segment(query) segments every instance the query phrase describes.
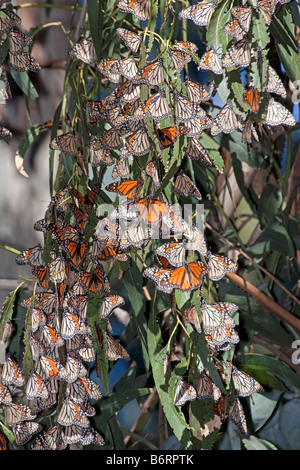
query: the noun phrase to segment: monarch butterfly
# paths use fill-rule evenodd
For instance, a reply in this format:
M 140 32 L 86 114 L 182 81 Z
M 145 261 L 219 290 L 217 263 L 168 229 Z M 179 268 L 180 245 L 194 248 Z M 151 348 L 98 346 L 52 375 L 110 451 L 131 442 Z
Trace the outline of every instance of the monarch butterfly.
M 9 40 L 9 49 L 11 54 L 19 54 L 22 50 L 25 47 L 31 44 L 32 44 L 32 38 L 23 32 L 17 30 L 11 29 L 9 32 L 8 36 Z
M 248 32 L 250 27 L 252 16 L 252 9 L 249 7 L 233 7 L 231 10 L 231 15 L 238 20 L 240 25 L 246 33 Z
M 196 387 L 197 397 L 199 399 L 206 399 L 210 398 L 217 401 L 221 396 L 221 392 L 220 390 L 215 384 L 209 376 L 204 370 L 200 375 L 198 379 Z
M 182 196 L 189 197 L 193 197 L 201 201 L 202 197 L 199 190 L 198 189 L 188 176 L 181 170 L 179 170 L 176 177 L 174 185 L 174 189 L 176 193 Z
M 276 126 L 283 125 L 292 127 L 296 125 L 295 119 L 291 112 L 280 103 L 275 101 L 274 98 L 270 98 L 267 104 L 265 114 L 265 120 L 267 125 L 272 126 Z
M 177 139 L 186 134 L 188 128 L 184 127 L 175 128 L 173 127 L 169 127 L 161 129 L 155 125 L 154 124 L 154 129 L 159 141 L 160 148 L 163 149 L 167 148 L 173 145 L 177 140 Z
M 120 135 L 119 129 L 116 129 L 112 128 L 105 132 L 102 137 L 101 144 L 104 149 L 118 149 L 122 147 L 123 143 L 123 141 Z
M 79 243 L 70 240 L 66 240 L 64 243 L 64 247 L 68 253 L 69 257 L 70 260 L 73 265 L 77 267 L 81 264 L 83 260 L 85 255 L 89 249 L 89 243 L 87 242 L 77 242 Z
M 154 158 L 146 165 L 145 170 L 146 174 L 151 177 L 154 187 L 157 188 L 160 184 L 160 182 L 158 174 L 158 166 L 155 158 Z
M 78 229 L 83 233 L 87 225 L 89 216 L 89 211 L 79 209 L 75 204 L 70 204 L 70 209 L 75 218 L 75 223 Z M 79 243 L 80 244 L 79 240 L 72 240 L 75 244 Z M 65 237 L 63 238 L 66 238 L 63 243 L 64 244 L 69 240 L 71 240 Z
M 42 430 L 42 425 L 36 422 L 30 421 L 32 422 L 24 422 L 15 424 L 12 429 L 16 442 L 17 445 L 23 445 L 27 443 L 32 437 L 35 433 L 36 434 Z
M 191 19 L 196 25 L 201 26 L 208 26 L 217 3 L 216 1 L 210 2 L 203 1 L 196 4 L 197 5 L 192 5 L 179 13 L 179 18 L 184 18 Z
M 190 52 L 195 53 L 198 51 L 198 47 L 193 43 L 189 41 L 185 42 L 183 41 L 179 41 L 175 40 L 174 44 L 178 49 L 183 48 L 183 50 L 184 50 L 188 49 Z
M 284 86 L 281 80 L 275 70 L 269 65 L 267 67 L 267 71 L 266 90 L 267 92 L 276 94 L 282 97 L 282 98 L 286 98 L 286 91 Z
M 242 27 L 238 19 L 234 18 L 226 23 L 224 27 L 224 31 L 225 33 L 234 37 L 236 41 L 240 41 L 241 40 L 247 35 L 247 31 Z
M 207 248 L 205 239 L 201 229 L 196 226 L 196 224 L 195 223 L 192 227 L 188 226 L 184 229 L 183 233 L 184 235 L 187 239 L 187 248 L 194 251 L 198 251 L 201 254 L 205 256 L 207 253 Z
M 89 301 L 89 299 L 88 294 L 71 294 L 70 296 L 70 291 L 69 291 L 64 300 L 64 308 L 69 309 L 73 312 L 79 315 L 80 318 L 84 320 L 86 319 L 87 309 Z
M 4 450 L 2 451 L 8 450 L 8 449 L 7 445 L 6 440 L 3 434 L 0 434 L 0 450 Z
M 46 219 L 41 219 L 35 222 L 33 226 L 34 230 L 38 231 L 45 232 L 47 227 L 50 222 L 49 219 L 44 218 Z
M 91 37 L 87 38 L 83 38 L 71 48 L 68 55 L 69 59 L 76 58 L 81 61 L 87 64 L 92 65 L 94 66 L 97 61 L 97 56 L 93 41 Z
M 230 345 L 228 349 L 227 345 L 233 344 L 237 344 L 240 340 L 238 335 L 234 329 L 230 327 L 224 326 L 221 326 L 212 328 L 208 327 L 202 327 L 205 334 L 205 338 L 209 337 L 208 338 L 213 345 L 223 349 L 224 344 L 225 346 L 225 350 L 230 349 Z
M 77 425 L 71 425 L 73 426 L 68 426 L 62 429 L 62 438 L 66 444 L 73 444 L 80 443 L 83 445 L 87 445 L 92 443 L 99 445 L 104 445 L 105 442 L 102 436 L 94 429 L 90 427 L 86 429 L 81 427 Z
M 62 319 L 60 331 L 62 338 L 67 339 L 71 339 L 74 335 L 81 334 L 86 334 L 87 332 L 87 328 L 85 322 L 79 317 L 75 314 L 69 311 L 65 310 L 63 313 L 63 317 Z
M 151 88 L 153 88 L 157 86 L 160 87 L 164 84 L 164 78 L 163 61 L 160 55 L 157 60 L 154 61 L 143 67 L 143 68 L 136 76 L 133 80 L 134 83 L 140 84 L 145 83 Z
M 49 274 L 51 280 L 52 280 L 56 283 L 60 283 L 64 281 L 66 275 L 67 278 L 68 276 L 68 270 L 69 272 L 68 266 L 63 256 L 60 255 L 48 264 Z
M 215 49 L 211 47 L 211 49 L 204 53 L 200 59 L 199 66 L 200 69 L 206 71 L 211 71 L 215 74 L 219 75 L 223 73 L 222 65 L 221 60 L 218 55 Z
M 74 156 L 78 154 L 79 146 L 79 142 L 77 138 L 72 133 L 68 132 L 63 134 L 59 135 L 53 139 L 49 145 L 51 149 L 55 150 L 59 150 L 67 155 Z
M 152 231 L 150 227 L 148 227 L 144 220 L 137 220 L 130 223 L 127 229 L 122 233 L 120 237 L 122 244 L 122 249 L 126 249 L 132 246 L 139 248 L 143 245 L 146 245 L 151 237 Z
M 117 99 L 119 99 L 121 103 L 131 103 L 140 98 L 140 87 L 138 84 L 134 84 L 132 80 L 127 80 L 117 89 L 113 92 L 113 96 Z
M 131 136 L 128 141 L 128 151 L 132 154 L 138 156 L 142 156 L 148 153 L 150 149 L 150 145 L 147 133 L 147 128 L 143 127 L 140 129 Z
M 251 89 L 245 91 L 243 94 L 243 101 L 249 105 L 251 109 L 252 112 L 256 114 L 259 110 L 260 96 L 259 91 L 255 88 L 249 88 Z
M 57 422 L 62 425 L 66 426 L 70 426 L 76 424 L 84 428 L 89 428 L 89 421 L 87 417 L 82 410 L 79 405 L 75 403 L 68 397 L 66 397 L 63 403 L 59 413 L 57 417 Z
M 191 59 L 190 55 L 186 52 L 182 50 L 178 49 L 170 49 L 169 47 L 168 51 L 169 55 L 170 56 L 173 63 L 174 67 L 177 72 L 181 72 L 184 66 L 191 61 Z
M 276 0 L 260 0 L 259 2 L 258 0 L 256 7 L 263 17 L 265 21 L 268 26 L 270 25 L 272 21 L 272 17 L 275 11 L 276 4 Z
M 13 136 L 11 132 L 6 128 L 2 126 L 0 126 L 0 139 L 3 140 L 7 141 L 12 139 Z
M 151 1 L 149 0 L 120 0 L 118 4 L 118 7 L 121 11 L 133 14 L 136 18 L 142 21 L 144 21 L 149 20 L 150 14 Z
M 222 60 L 222 64 L 224 68 L 231 67 L 248 67 L 251 62 L 251 51 L 249 45 L 248 39 L 242 39 L 234 44 L 227 50 L 223 56 Z
M 123 179 L 126 179 L 130 177 L 130 168 L 128 160 L 128 158 L 119 158 L 114 167 L 112 173 L 112 178 L 115 179 L 119 177 Z
M 210 92 L 207 91 L 206 86 L 201 85 L 187 77 L 186 76 L 185 82 L 184 82 L 186 86 L 188 98 L 195 104 L 200 104 L 201 102 L 205 102 L 209 100 L 214 94 L 216 90 L 216 88 L 214 83 L 213 81 L 210 87 Z
M 208 304 L 204 301 L 202 301 L 201 306 L 201 318 L 204 330 L 209 329 L 213 329 L 221 327 L 227 327 L 231 329 L 235 327 L 235 323 L 230 315 L 238 310 L 238 308 L 235 304 L 220 302 L 221 303 Z
M 37 245 L 23 252 L 17 256 L 15 262 L 19 265 L 23 265 L 28 264 L 31 266 L 39 266 L 43 264 L 42 253 L 43 255 L 43 250 L 42 246 L 39 242 Z
M 198 314 L 195 304 L 192 303 L 184 312 L 183 317 L 184 321 L 191 324 L 196 332 L 200 333 L 202 330 Z
M 41 68 L 40 64 L 37 61 L 37 60 L 28 53 L 24 51 L 21 51 L 21 52 L 17 54 L 13 54 L 9 51 L 9 59 L 11 67 L 15 70 L 19 72 L 26 71 L 38 72 Z
M 128 49 L 129 49 L 134 53 L 136 53 L 140 47 L 142 40 L 142 36 L 140 36 L 124 28 L 118 28 L 116 31 L 118 35 L 123 41 Z
M 94 145 L 92 144 L 90 148 L 90 157 L 89 161 L 92 167 L 97 167 L 102 165 L 105 166 L 110 166 L 114 164 L 115 160 L 109 149 L 105 148 L 103 148 L 101 143 L 100 141 L 100 145 Z
M 254 393 L 263 393 L 264 391 L 263 387 L 258 383 L 255 379 L 244 372 L 239 370 L 232 364 L 232 379 L 235 390 L 238 396 L 244 397 L 252 395 Z
M 179 378 L 177 382 L 176 387 L 174 398 L 174 402 L 173 403 L 177 406 L 182 406 L 188 401 L 192 401 L 196 399 L 197 397 L 197 393 L 194 387 L 181 377 L 182 378 Z
M 159 222 L 160 222 L 162 216 L 170 211 L 169 205 L 159 200 L 155 200 L 150 198 L 142 198 L 137 200 L 134 204 L 134 208 L 139 214 L 139 218 L 145 222 L 149 224 L 153 224 Z
M 67 356 L 67 360 L 65 366 L 61 366 L 59 370 L 59 379 L 65 381 L 70 384 L 76 381 L 80 375 L 83 376 L 87 373 L 85 368 L 81 362 L 81 361 L 73 357 L 68 354 Z
M 54 346 L 61 347 L 64 343 L 64 341 L 59 332 L 57 331 L 53 328 L 47 325 L 43 325 L 40 329 L 41 335 L 41 341 L 44 343 L 45 347 Z
M 243 408 L 238 397 L 236 397 L 234 402 L 230 407 L 228 411 L 228 418 L 237 426 L 239 430 L 242 435 L 246 435 L 247 433 L 247 425 L 245 416 Z
M 226 134 L 232 133 L 236 129 L 240 128 L 240 124 L 236 115 L 233 110 L 233 107 L 231 101 L 228 101 L 226 104 L 217 115 L 211 128 L 211 134 L 214 136 L 222 132 Z
M 249 114 L 246 119 L 243 125 L 242 130 L 242 141 L 249 144 L 253 141 L 251 140 L 254 139 L 259 142 L 259 138 L 251 118 L 251 115 Z
M 97 196 L 100 188 L 98 184 L 95 184 L 91 190 L 85 195 L 82 194 L 82 193 L 72 186 L 68 187 L 70 194 L 83 206 L 85 210 L 90 211 L 91 211 L 96 201 Z
M 28 400 L 32 400 L 36 398 L 41 398 L 45 399 L 49 397 L 49 392 L 44 381 L 41 378 L 34 370 L 32 370 L 28 379 L 25 391 L 26 397 Z
M 128 258 L 126 254 L 121 251 L 120 250 L 121 243 L 114 241 L 109 243 L 104 240 L 94 240 L 92 258 L 96 264 L 101 261 L 106 261 L 111 259 L 115 259 L 119 261 L 127 261 Z
M 3 35 L 4 33 L 8 33 L 13 26 L 13 24 L 9 18 L 4 17 L 0 17 L 0 34 Z
M 188 139 L 188 143 L 187 148 L 184 155 L 186 157 L 200 162 L 208 166 L 212 166 L 212 163 L 206 150 L 202 145 L 195 137 L 192 137 Z
M 49 279 L 49 270 L 47 267 L 43 266 L 35 266 L 32 271 L 33 275 L 34 275 L 38 278 L 38 282 L 41 287 L 46 288 L 48 287 Z
M 136 75 L 138 72 L 138 70 L 135 59 L 132 57 L 128 58 L 127 58 L 120 61 L 120 68 L 119 66 L 120 73 L 123 77 L 129 80 L 133 79 Z
M 163 92 L 160 91 L 145 101 L 143 105 L 143 109 L 144 115 L 150 117 L 156 121 L 160 121 L 167 118 L 170 114 L 167 101 Z
M 46 323 L 46 316 L 44 312 L 39 308 L 36 306 L 31 308 L 31 313 L 32 331 L 34 332 L 38 330 L 39 327 L 45 325 Z
M 184 265 L 174 269 L 153 267 L 151 268 L 146 268 L 143 273 L 143 276 L 154 281 L 158 289 L 166 293 L 171 293 L 173 289 L 177 289 L 181 291 L 192 291 L 190 290 L 201 288 L 205 274 L 207 273 L 207 268 L 205 264 L 199 261 L 195 262 L 185 263 Z
M 208 275 L 209 279 L 216 281 L 223 278 L 227 272 L 237 272 L 237 264 L 226 256 L 217 255 L 211 254 L 209 251 L 207 261 L 208 271 Z
M 33 334 L 31 330 L 29 337 L 29 342 L 31 350 L 33 360 L 36 361 L 38 360 L 40 356 L 44 355 L 46 352 L 46 348 Z M 41 324 L 41 326 L 44 326 L 44 324 Z
M 12 397 L 8 387 L 1 382 L 0 383 L 0 404 L 2 403 L 5 405 L 10 405 L 12 402 Z
M 202 131 L 206 129 L 211 127 L 213 123 L 212 119 L 206 113 L 200 106 L 197 110 L 196 117 L 193 119 L 185 123 L 186 127 L 186 133 L 187 137 L 193 137 L 197 136 L 202 133 Z
M 175 106 L 175 115 L 177 119 L 181 122 L 184 122 L 189 121 L 195 117 L 196 115 L 196 111 L 190 99 L 176 92 L 174 96 Z
M 7 423 L 9 426 L 13 426 L 15 424 L 23 421 L 35 419 L 37 415 L 37 413 L 27 405 L 19 404 L 15 403 L 11 403 L 6 409 L 6 419 Z
M 70 397 L 73 402 L 77 403 L 81 403 L 85 402 L 89 398 L 95 400 L 101 399 L 102 397 L 100 386 L 90 379 L 86 377 L 78 377 L 76 381 L 68 384 L 66 391 L 66 395 Z
M 104 298 L 101 306 L 100 313 L 100 318 L 108 318 L 112 313 L 115 308 L 123 306 L 125 303 L 125 301 L 122 296 L 118 295 L 112 295 Z
M 38 437 L 40 438 L 41 436 L 45 444 L 46 449 L 51 450 L 62 450 L 66 448 L 68 444 L 64 443 L 60 429 L 59 425 L 54 425 L 51 427 L 46 431 L 41 434 L 43 435 Z
M 99 121 L 106 121 L 108 118 L 108 114 L 109 110 L 115 107 L 117 103 L 117 101 L 113 95 L 109 95 L 102 101 L 98 101 L 88 100 L 87 105 L 87 111 L 89 119 L 89 123 L 92 124 L 96 123 Z M 97 141 L 97 137 L 92 137 L 91 141 Z
M 41 356 L 39 362 L 39 368 L 40 366 L 42 372 L 46 379 L 57 377 L 59 376 L 59 372 L 61 367 L 61 364 L 55 359 L 51 359 L 50 357 L 46 356 Z
M 48 315 L 56 310 L 57 306 L 57 296 L 54 292 L 50 290 L 51 291 L 41 292 L 37 293 L 35 297 L 36 304 L 36 308 L 40 307 L 46 315 Z
M 76 278 L 81 284 L 84 287 L 89 291 L 94 294 L 98 294 L 103 291 L 105 292 L 109 290 L 109 286 L 107 278 L 105 274 L 102 266 L 98 264 L 96 268 L 93 273 L 86 272 L 82 272 L 82 271 L 75 273 Z
M 96 63 L 96 70 L 104 75 L 110 82 L 115 83 L 119 83 L 121 79 L 120 68 L 120 59 L 103 59 Z
M 106 336 L 106 351 L 105 349 L 107 359 L 113 361 L 115 361 L 119 359 L 129 360 L 131 358 L 130 357 L 125 348 L 119 343 L 111 336 L 108 333 Z M 103 334 L 99 326 L 100 325 L 96 325 L 96 331 L 99 345 L 101 349 L 102 349 L 104 345 L 103 340 Z
M 186 248 L 186 244 L 183 242 L 170 242 L 160 245 L 156 250 L 156 254 L 162 257 L 166 258 L 171 265 L 176 267 L 181 266 L 185 263 Z

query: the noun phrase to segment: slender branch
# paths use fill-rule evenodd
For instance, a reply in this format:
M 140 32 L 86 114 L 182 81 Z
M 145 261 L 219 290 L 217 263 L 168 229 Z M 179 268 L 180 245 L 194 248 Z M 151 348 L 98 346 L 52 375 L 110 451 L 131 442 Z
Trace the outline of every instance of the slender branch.
M 152 411 L 158 403 L 159 399 L 156 389 L 154 388 L 145 401 L 144 404 L 139 407 L 141 411 L 137 419 L 130 430 L 130 432 L 139 435 L 144 427 L 145 423 L 146 423 L 150 416 Z M 128 448 L 133 442 L 133 438 L 132 434 L 126 436 L 124 440 L 125 446 Z
M 290 325 L 298 331 L 300 332 L 300 319 L 296 317 L 289 312 L 269 297 L 262 292 L 256 287 L 249 282 L 245 280 L 241 277 L 234 273 L 226 273 L 227 278 L 234 284 L 247 293 L 254 297 L 257 302 L 269 312 L 273 315 L 279 318 Z
M 249 256 L 248 254 L 221 235 L 216 229 L 212 227 L 209 223 L 205 222 L 206 227 L 210 229 L 213 232 L 227 244 L 227 245 L 236 250 L 243 256 L 247 259 L 257 268 L 263 272 L 275 283 L 291 298 L 297 303 L 300 305 L 300 300 L 293 294 L 274 276 L 267 270 L 263 267 L 256 263 L 254 259 Z

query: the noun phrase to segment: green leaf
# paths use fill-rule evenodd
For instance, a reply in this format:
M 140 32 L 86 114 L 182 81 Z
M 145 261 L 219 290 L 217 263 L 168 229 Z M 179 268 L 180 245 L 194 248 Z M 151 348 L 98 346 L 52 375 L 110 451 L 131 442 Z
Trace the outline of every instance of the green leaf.
M 278 188 L 271 184 L 268 184 L 264 186 L 261 196 L 259 200 L 258 213 L 259 220 L 262 228 L 263 228 L 271 221 L 273 217 L 279 209 L 282 203 L 282 193 Z
M 270 33 L 274 36 L 276 48 L 281 62 L 289 78 L 292 82 L 299 79 L 300 75 L 300 63 L 299 56 L 295 42 L 295 39 L 291 35 L 284 23 L 283 12 L 286 9 L 282 9 L 278 14 L 273 16 L 273 20 L 270 26 Z
M 266 440 L 258 438 L 258 437 L 252 435 L 247 439 L 242 439 L 242 441 L 244 445 L 247 450 L 254 450 L 258 451 L 265 450 L 278 450 L 277 447 L 270 442 Z
M 177 375 L 173 373 L 173 379 L 171 383 L 170 379 L 170 368 L 167 372 L 167 377 L 165 377 L 164 366 L 166 355 L 169 352 L 168 345 L 161 349 L 161 344 L 162 340 L 161 331 L 156 318 L 155 300 L 154 300 L 148 324 L 148 344 L 149 352 L 155 385 L 166 417 L 176 436 L 183 446 L 186 449 L 190 448 L 192 444 L 186 422 L 182 414 L 173 403 L 171 395 L 175 393 Z M 168 390 L 170 385 L 170 397 Z M 181 372 L 179 367 L 177 373 Z
M 18 152 L 20 157 L 24 158 L 28 149 L 40 134 L 41 132 L 45 130 L 45 124 L 36 124 L 30 128 L 26 131 L 25 135 L 21 141 L 18 148 Z
M 265 229 L 261 234 L 256 241 L 257 244 L 264 241 L 268 242 L 269 249 L 278 251 L 280 253 L 291 258 L 295 257 L 295 247 L 293 242 L 287 230 L 281 222 L 273 218 L 273 220 L 267 225 Z
M 222 1 L 218 3 L 212 16 L 208 27 L 206 36 L 207 42 L 207 50 L 213 47 L 223 53 L 227 50 L 228 44 L 232 38 L 224 32 L 224 26 L 231 18 L 230 10 L 227 3 Z
M 34 86 L 30 80 L 28 75 L 27 72 L 18 72 L 15 70 L 10 66 L 10 73 L 12 77 L 17 84 L 21 89 L 26 96 L 31 99 L 34 100 L 39 97 L 38 93 Z
M 259 394 L 254 394 L 252 398 L 248 403 L 250 409 L 251 415 L 251 419 L 254 431 L 257 432 L 269 419 L 275 410 L 278 404 L 279 399 L 283 393 L 279 390 L 273 390 Z
M 131 309 L 133 314 L 133 319 L 136 323 L 136 328 L 141 340 L 141 345 L 143 353 L 143 357 L 146 370 L 149 370 L 149 365 L 150 365 L 147 347 L 147 333 L 145 313 L 145 297 L 142 288 L 144 279 L 139 268 L 138 268 L 136 263 L 132 261 L 131 267 L 124 273 L 123 280 L 124 285 L 127 291 L 129 300 L 131 305 Z
M 102 29 L 103 19 L 102 10 L 104 7 L 104 2 L 101 0 L 87 0 L 87 9 L 88 15 L 91 34 L 95 48 L 97 56 L 100 60 L 101 55 L 102 39 L 102 35 L 103 27 Z
M 300 378 L 298 374 L 292 370 L 289 366 L 278 359 L 273 357 L 265 356 L 261 354 L 249 354 L 240 355 L 238 361 L 238 368 L 253 377 L 259 382 L 263 384 L 266 383 L 266 379 L 270 384 L 272 382 L 272 378 L 278 378 L 284 384 L 291 389 L 295 388 L 300 391 Z M 272 384 L 271 388 L 276 388 Z

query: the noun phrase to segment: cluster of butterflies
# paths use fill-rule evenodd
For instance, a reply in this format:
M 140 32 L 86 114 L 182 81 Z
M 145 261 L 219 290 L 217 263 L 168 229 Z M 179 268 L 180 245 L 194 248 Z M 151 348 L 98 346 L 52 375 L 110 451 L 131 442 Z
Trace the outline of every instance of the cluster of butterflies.
M 247 435 L 247 424 L 245 414 L 239 397 L 248 397 L 256 393 L 263 393 L 264 389 L 254 378 L 234 366 L 231 361 L 227 360 L 220 365 L 216 363 L 216 368 L 224 385 L 229 393 L 231 389 L 232 394 L 224 394 L 215 384 L 209 374 L 209 370 L 203 369 L 195 381 L 195 387 L 182 377 L 178 379 L 174 397 L 174 404 L 180 407 L 186 403 L 197 399 L 204 400 L 209 399 L 214 401 L 212 421 L 217 428 L 227 417 L 235 424 L 243 435 Z M 234 398 L 230 399 L 231 395 Z
M 0 2 L 1 11 L 0 22 L 0 41 L 3 49 L 7 48 L 6 54 L 2 56 L 2 62 L 0 66 L 0 78 L 2 87 L 0 91 L 0 103 L 3 104 L 12 97 L 6 71 L 6 60 L 9 59 L 9 66 L 13 69 L 19 72 L 28 71 L 32 71 L 36 72 L 40 70 L 40 65 L 26 49 L 32 45 L 32 38 L 20 30 L 21 19 L 8 4 L 5 8 L 2 7 L 4 3 L 10 3 L 2 0 Z M 0 139 L 8 141 L 12 139 L 12 133 L 6 128 L 0 125 Z
M 224 32 L 234 38 L 234 42 L 222 56 L 214 47 L 206 51 L 200 59 L 199 69 L 211 72 L 216 75 L 224 74 L 224 69 L 231 68 L 243 69 L 251 65 L 251 60 L 254 55 L 249 43 L 248 37 L 251 33 L 252 6 L 247 6 L 245 0 L 242 5 L 230 9 L 231 19 L 225 24 Z M 253 115 L 260 111 L 261 91 L 250 83 L 243 93 L 243 100 L 248 106 L 249 110 L 245 120 L 234 112 L 232 102 L 228 101 L 217 116 L 211 130 L 213 136 L 223 132 L 228 134 L 236 130 L 242 131 L 242 142 L 250 144 L 254 138 L 258 142 L 259 138 L 253 122 Z M 286 90 L 276 71 L 268 63 L 266 79 L 264 85 L 264 91 L 268 93 L 267 104 L 262 117 L 266 126 L 272 128 L 283 125 L 291 127 L 295 126 L 296 122 L 291 112 L 283 105 L 268 95 L 273 94 L 286 98 Z M 202 1 L 181 11 L 179 17 L 189 19 L 199 26 L 208 27 L 218 2 L 214 1 L 210 2 Z M 274 13 L 284 4 L 291 0 L 262 0 L 257 2 L 256 9 L 262 16 L 267 26 L 271 24 Z
M 85 197 L 72 186 L 65 188 L 52 197 L 49 206 L 52 221 L 48 219 L 41 219 L 34 224 L 34 229 L 51 235 L 53 239 L 51 261 L 46 264 L 43 259 L 44 250 L 40 244 L 25 251 L 16 257 L 16 262 L 21 265 L 28 265 L 37 279 L 39 287 L 32 297 L 24 300 L 22 304 L 27 310 L 27 322 L 30 326 L 28 346 L 34 365 L 26 382 L 21 368 L 8 353 L 1 372 L 0 391 L 0 403 L 4 406 L 7 425 L 11 427 L 18 445 L 25 445 L 35 434 L 39 434 L 31 444 L 31 450 L 52 449 L 63 449 L 70 444 L 104 444 L 104 439 L 90 424 L 89 418 L 97 413 L 89 401 L 102 399 L 101 387 L 90 378 L 84 363 L 95 363 L 98 359 L 98 352 L 103 350 L 108 361 L 115 361 L 120 358 L 128 360 L 129 356 L 124 347 L 113 337 L 109 318 L 117 307 L 121 307 L 125 301 L 120 295 L 108 295 L 110 287 L 102 265 L 100 261 L 102 250 L 95 241 L 90 247 L 89 242 L 83 240 L 86 225 L 95 203 L 99 187 L 93 187 Z M 57 411 L 55 425 L 45 431 L 39 422 L 34 421 L 41 413 L 52 412 L 56 408 L 61 383 L 65 384 L 65 393 L 63 402 Z M 98 317 L 106 324 L 104 332 L 97 323 L 91 325 L 88 314 L 90 295 L 102 295 L 102 301 Z M 72 209 L 75 222 L 72 226 L 64 222 L 67 203 Z M 24 388 L 22 403 L 14 402 L 13 395 L 16 388 Z M 12 322 L 8 321 L 2 340 L 6 345 L 12 330 Z M 97 336 L 97 345 L 94 344 L 92 328 L 94 328 Z M 109 255 L 104 254 L 102 259 L 109 259 Z M 86 269 L 82 271 L 82 263 Z

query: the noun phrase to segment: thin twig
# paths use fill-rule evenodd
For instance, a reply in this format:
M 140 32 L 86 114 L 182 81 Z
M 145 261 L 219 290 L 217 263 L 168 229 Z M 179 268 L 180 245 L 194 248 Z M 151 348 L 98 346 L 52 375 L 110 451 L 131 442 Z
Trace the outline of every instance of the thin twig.
M 234 273 L 226 273 L 227 278 L 241 289 L 246 292 L 253 296 L 258 303 L 268 311 L 272 314 L 284 321 L 293 327 L 300 332 L 300 319 L 293 315 L 276 302 L 266 295 L 256 287 L 249 282 L 245 280 L 241 277 Z
M 275 283 L 291 298 L 297 303 L 300 305 L 300 300 L 293 294 L 274 276 L 267 270 L 263 267 L 257 263 L 256 263 L 254 259 L 252 258 L 240 248 L 236 246 L 236 245 L 229 241 L 224 237 L 215 229 L 209 224 L 210 223 L 205 222 L 206 227 L 216 234 L 220 238 L 229 246 L 233 249 L 236 250 L 243 256 L 247 259 L 257 268 L 266 274 Z

